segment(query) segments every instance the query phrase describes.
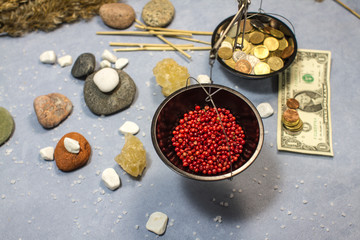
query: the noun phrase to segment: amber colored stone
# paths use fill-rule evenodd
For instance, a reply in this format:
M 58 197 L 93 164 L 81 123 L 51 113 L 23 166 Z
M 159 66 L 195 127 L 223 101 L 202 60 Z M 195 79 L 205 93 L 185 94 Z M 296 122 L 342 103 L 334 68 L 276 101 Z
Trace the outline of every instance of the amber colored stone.
M 182 66 L 181 66 L 174 60 L 170 58 L 167 58 L 157 63 L 153 70 L 153 74 L 155 75 L 157 83 L 162 87 L 162 92 L 164 96 L 168 96 L 169 95 L 175 91 L 186 86 L 187 81 L 190 76 L 186 67 Z
M 146 166 L 146 152 L 141 141 L 135 136 L 129 133 L 128 132 L 125 136 L 125 143 L 122 149 L 120 154 L 115 157 L 115 161 L 129 174 L 134 177 L 141 175 Z
M 65 119 L 66 119 L 71 112 L 73 107 L 72 102 L 65 96 L 59 93 L 51 93 L 51 94 L 39 96 L 35 98 L 34 103 L 33 103 L 37 118 L 40 124 L 45 128 L 51 128 L 55 127 L 59 124 Z
M 90 157 L 91 153 L 91 147 L 89 143 L 84 136 L 79 133 L 75 132 L 71 132 L 66 134 L 61 138 L 57 144 L 54 152 L 54 156 L 57 167 L 61 170 L 67 172 L 75 170 L 85 165 L 88 161 Z M 80 148 L 80 152 L 76 154 L 75 153 L 71 153 L 67 151 L 64 145 L 64 139 L 67 137 L 73 139 L 79 142 Z

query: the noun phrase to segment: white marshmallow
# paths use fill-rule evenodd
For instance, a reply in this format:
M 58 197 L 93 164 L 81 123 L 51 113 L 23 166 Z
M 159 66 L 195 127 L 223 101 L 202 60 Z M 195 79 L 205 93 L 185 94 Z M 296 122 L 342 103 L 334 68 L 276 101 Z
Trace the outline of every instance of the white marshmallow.
M 80 152 L 80 146 L 78 141 L 67 137 L 65 137 L 64 141 L 64 145 L 67 151 L 71 153 L 75 153 L 76 154 Z
M 110 62 L 107 60 L 102 60 L 100 63 L 100 67 L 103 68 L 107 67 L 111 67 L 111 62 Z
M 266 102 L 262 103 L 260 103 L 257 107 L 257 109 L 261 117 L 264 118 L 270 117 L 274 112 L 274 111 L 270 104 Z
M 40 61 L 43 63 L 52 64 L 56 63 L 56 55 L 54 51 L 52 50 L 47 51 L 43 52 L 40 56 Z
M 197 80 L 198 82 L 202 84 L 206 84 L 211 83 L 211 80 L 209 76 L 207 75 L 198 75 Z
M 155 212 L 151 214 L 146 224 L 146 228 L 150 231 L 151 231 L 159 235 L 161 235 L 165 232 L 167 225 L 168 220 L 168 216 L 165 214 L 161 212 Z
M 110 189 L 110 190 L 114 190 L 118 188 L 119 188 L 121 182 L 119 177 L 115 170 L 112 168 L 108 168 L 104 170 L 102 174 L 102 179 L 106 187 Z
M 112 63 L 115 63 L 117 59 L 117 57 L 108 50 L 106 48 L 102 54 L 102 58 L 103 60 L 107 60 Z
M 54 148 L 52 147 L 47 147 L 40 149 L 40 153 L 41 157 L 45 160 L 54 160 Z
M 103 92 L 109 92 L 113 90 L 119 83 L 119 76 L 116 70 L 112 68 L 104 68 L 100 70 L 95 74 L 93 79 L 96 86 Z
M 120 58 L 116 60 L 115 64 L 115 68 L 118 69 L 122 69 L 128 64 L 129 60 L 126 58 Z
M 70 55 L 66 55 L 66 56 L 61 57 L 58 59 L 58 63 L 61 67 L 65 67 L 71 65 L 72 63 L 72 57 Z
M 135 123 L 130 121 L 126 121 L 119 129 L 120 132 L 125 135 L 126 133 L 130 133 L 134 135 L 138 133 L 139 131 L 139 126 Z

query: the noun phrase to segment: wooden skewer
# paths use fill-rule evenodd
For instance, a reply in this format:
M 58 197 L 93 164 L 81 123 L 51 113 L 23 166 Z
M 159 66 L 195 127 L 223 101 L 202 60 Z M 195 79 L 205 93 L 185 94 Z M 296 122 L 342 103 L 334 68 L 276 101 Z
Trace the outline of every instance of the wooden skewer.
M 209 42 L 204 41 L 196 39 L 184 37 L 175 36 L 175 38 L 181 39 L 194 42 L 201 43 L 209 45 L 211 45 L 211 43 Z
M 163 41 L 172 47 L 176 50 L 178 51 L 189 59 L 191 59 L 191 56 L 183 51 L 183 50 L 177 47 L 172 43 L 166 39 L 161 35 L 160 34 L 159 32 L 156 32 L 152 30 L 149 31 L 149 32 L 156 35 L 159 39 Z M 135 19 L 136 22 L 143 26 L 145 26 L 144 24 L 139 21 L 140 20 Z
M 172 32 L 189 33 L 196 35 L 211 35 L 214 33 L 212 32 L 202 31 L 198 31 L 184 30 L 172 29 L 156 27 L 152 27 L 141 25 L 135 25 L 136 28 L 148 30 L 166 31 Z
M 109 31 L 105 32 L 96 32 L 97 35 L 154 35 L 154 34 L 170 36 L 180 36 L 178 35 L 185 36 L 192 36 L 192 34 L 190 33 L 172 32 L 171 32 L 164 31 L 160 32 L 142 31 Z
M 191 56 L 183 51 L 182 49 L 176 46 L 172 43 L 166 39 L 162 36 L 158 34 L 156 36 L 163 41 L 168 44 L 172 47 L 180 52 L 185 56 L 190 59 L 191 59 Z M 151 29 L 150 32 L 153 32 Z
M 163 44 L 145 43 L 128 43 L 114 42 L 110 42 L 109 45 L 112 46 L 131 46 L 148 47 L 168 47 L 171 46 L 167 44 Z M 192 47 L 195 45 L 191 44 L 174 44 L 175 46 L 180 47 Z
M 169 47 L 146 47 L 128 48 L 122 48 L 114 49 L 112 50 L 118 52 L 123 51 L 142 51 L 146 50 L 151 51 L 166 51 L 177 50 L 172 47 L 168 46 Z M 197 51 L 206 50 L 211 50 L 211 47 L 179 47 L 179 49 L 184 50 L 199 50 Z
M 353 14 L 360 19 L 360 15 L 356 12 L 343 3 L 339 0 L 334 0 L 341 5 L 346 9 L 352 13 Z
M 145 24 L 143 24 L 140 20 L 136 19 L 135 18 L 135 22 L 142 26 L 145 26 Z

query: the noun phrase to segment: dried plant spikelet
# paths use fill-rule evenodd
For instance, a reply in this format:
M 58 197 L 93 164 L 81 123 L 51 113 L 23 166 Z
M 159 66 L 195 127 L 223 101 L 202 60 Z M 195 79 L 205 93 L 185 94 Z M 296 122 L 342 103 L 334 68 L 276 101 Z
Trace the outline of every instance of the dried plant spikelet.
M 116 0 L 69 0 L 65 1 L 51 0 L 0 0 L 0 33 L 6 33 L 11 36 L 17 37 L 29 32 L 37 30 L 49 31 L 54 29 L 62 23 L 70 23 L 82 19 L 87 20 L 98 14 L 99 9 L 102 4 L 116 2 Z

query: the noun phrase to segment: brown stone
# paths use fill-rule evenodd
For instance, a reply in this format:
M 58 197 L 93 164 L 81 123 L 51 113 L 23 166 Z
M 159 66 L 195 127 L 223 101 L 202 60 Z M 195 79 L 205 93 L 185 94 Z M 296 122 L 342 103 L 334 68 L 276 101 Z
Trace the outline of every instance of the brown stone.
M 55 127 L 63 121 L 71 113 L 73 106 L 71 101 L 65 96 L 59 93 L 51 93 L 51 94 L 39 96 L 35 98 L 33 105 L 39 122 L 44 128 L 51 128 Z
M 133 8 L 127 4 L 123 3 L 109 3 L 101 6 L 99 10 L 99 14 L 101 18 L 105 24 L 112 28 L 119 29 L 125 29 L 132 25 L 132 24 L 135 20 L 135 16 L 136 16 L 135 12 Z
M 54 156 L 56 163 L 57 167 L 61 170 L 67 172 L 75 170 L 85 165 L 88 161 L 90 157 L 91 153 L 91 147 L 88 141 L 79 133 L 75 132 L 71 132 L 66 134 L 61 138 L 57 144 L 54 152 Z M 75 153 L 71 153 L 67 151 L 64 145 L 64 139 L 67 137 L 73 139 L 79 142 L 80 148 L 80 152 L 76 154 Z

